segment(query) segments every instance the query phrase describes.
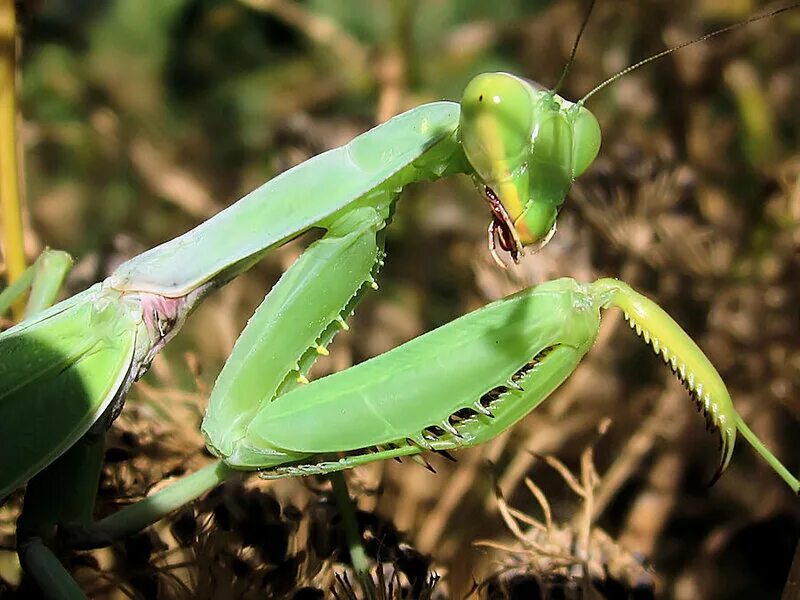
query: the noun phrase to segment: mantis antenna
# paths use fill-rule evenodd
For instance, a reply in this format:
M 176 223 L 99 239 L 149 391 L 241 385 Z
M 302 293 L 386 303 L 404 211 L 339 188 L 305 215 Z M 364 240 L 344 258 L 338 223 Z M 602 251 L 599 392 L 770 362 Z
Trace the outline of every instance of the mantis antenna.
M 574 60 L 578 46 L 584 31 L 586 28 L 596 0 L 591 0 L 573 45 L 570 56 L 563 69 L 558 81 L 552 90 L 552 94 L 556 94 L 562 85 Z
M 604 81 L 587 93 L 577 104 L 582 105 L 593 95 L 618 79 L 647 64 L 686 47 L 708 39 L 754 23 L 762 20 L 771 18 L 783 13 L 800 7 L 800 2 L 771 11 L 768 13 L 757 15 L 731 25 L 721 28 L 655 54 L 627 67 Z M 577 38 L 580 39 L 580 32 Z M 560 86 L 561 80 L 558 81 Z

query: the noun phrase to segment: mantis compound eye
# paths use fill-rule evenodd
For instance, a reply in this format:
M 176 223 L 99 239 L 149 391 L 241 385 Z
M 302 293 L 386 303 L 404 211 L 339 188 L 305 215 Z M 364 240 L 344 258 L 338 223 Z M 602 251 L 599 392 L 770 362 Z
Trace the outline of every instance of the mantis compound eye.
M 505 73 L 491 73 L 477 76 L 468 85 L 463 94 L 459 129 L 461 142 L 467 157 L 479 178 L 491 187 L 497 187 L 498 182 L 508 180 L 525 162 L 531 144 L 534 122 L 535 92 L 531 85 L 521 79 Z
M 577 177 L 584 173 L 598 154 L 601 142 L 601 130 L 598 121 L 590 111 L 583 106 L 576 105 L 573 109 L 575 115 L 573 123 L 573 177 Z
M 459 131 L 460 140 L 466 156 L 472 166 L 477 186 L 482 190 L 492 211 L 492 221 L 489 228 L 489 247 L 496 262 L 502 264 L 495 251 L 498 238 L 502 249 L 509 253 L 516 263 L 524 244 L 513 224 L 523 211 L 528 198 L 528 160 L 535 128 L 536 88 L 524 80 L 505 73 L 491 73 L 478 76 L 469 83 L 463 95 Z

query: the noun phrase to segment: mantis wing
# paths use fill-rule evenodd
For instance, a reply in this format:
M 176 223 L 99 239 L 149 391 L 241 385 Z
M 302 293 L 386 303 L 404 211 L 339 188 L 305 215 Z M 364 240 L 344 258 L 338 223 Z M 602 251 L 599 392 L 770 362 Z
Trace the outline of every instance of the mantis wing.
M 3 333 L 0 337 L 0 425 L 0 499 L 17 488 L 56 459 L 86 433 L 124 389 L 130 376 L 139 319 L 128 303 L 119 301 L 119 294 L 94 287 Z

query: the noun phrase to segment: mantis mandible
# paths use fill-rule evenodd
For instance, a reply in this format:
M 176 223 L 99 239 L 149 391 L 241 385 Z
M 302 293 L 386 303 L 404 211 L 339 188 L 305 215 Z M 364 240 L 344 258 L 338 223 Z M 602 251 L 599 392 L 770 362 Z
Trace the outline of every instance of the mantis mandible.
M 384 257 L 383 237 L 401 191 L 408 184 L 463 173 L 471 177 L 492 211 L 487 238 L 492 255 L 500 262 L 497 246 L 517 262 L 526 247 L 542 247 L 554 233 L 557 214 L 573 181 L 589 167 L 600 148 L 600 126 L 582 100 L 574 104 L 513 74 L 493 73 L 478 76 L 466 86 L 461 103 L 437 102 L 412 109 L 337 148 L 313 158 L 275 178 L 193 230 L 124 263 L 104 281 L 39 313 L 39 302 L 26 320 L 0 335 L 0 498 L 28 482 L 25 528 L 33 538 L 55 523 L 78 521 L 86 526 L 74 545 L 91 546 L 146 525 L 217 484 L 235 470 L 256 470 L 266 477 L 329 473 L 385 458 L 455 450 L 490 440 L 535 408 L 572 373 L 596 339 L 602 311 L 616 306 L 688 389 L 711 428 L 719 430 L 722 452 L 717 478 L 730 462 L 738 431 L 797 493 L 800 483 L 760 442 L 739 416 L 718 373 L 690 337 L 655 303 L 614 278 L 583 285 L 567 278 L 549 282 L 498 301 L 360 365 L 310 383 L 306 373 L 345 322 L 362 295 L 373 286 Z M 314 227 L 326 231 L 276 283 L 241 334 L 214 387 L 202 428 L 209 448 L 221 461 L 91 528 L 91 487 L 99 467 L 96 449 L 84 450 L 79 439 L 98 439 L 120 411 L 128 388 L 146 371 L 156 354 L 173 338 L 194 308 L 209 294 L 254 265 L 264 254 Z M 87 484 L 75 487 L 75 497 L 53 514 L 42 506 L 50 477 L 63 477 L 68 463 L 77 464 Z M 0 306 L 23 291 L 17 286 L 0 294 Z M 48 270 L 40 263 L 30 274 L 36 284 L 47 279 L 37 275 Z M 47 562 L 34 553 L 26 560 L 35 569 Z

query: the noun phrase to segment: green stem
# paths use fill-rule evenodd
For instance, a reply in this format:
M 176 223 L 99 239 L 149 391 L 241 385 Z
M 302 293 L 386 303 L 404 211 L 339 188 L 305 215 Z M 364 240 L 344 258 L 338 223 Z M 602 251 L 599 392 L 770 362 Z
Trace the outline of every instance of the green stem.
M 0 294 L 0 315 L 4 314 L 10 307 L 19 301 L 27 290 L 31 287 L 36 270 L 32 267 L 24 272 L 20 277 L 16 278 L 14 282 L 9 284 Z
M 72 258 L 67 252 L 45 249 L 36 260 L 32 266 L 28 268 L 11 284 L 0 293 L 0 315 L 4 314 L 15 302 L 22 299 L 26 291 L 30 288 L 30 294 L 24 314 L 26 319 L 44 310 L 55 303 L 64 281 L 72 265 Z
M 55 250 L 45 249 L 36 260 L 34 264 L 35 275 L 31 285 L 31 289 L 24 314 L 24 318 L 26 319 L 46 309 L 55 303 L 63 285 L 64 281 L 72 266 L 73 262 L 72 257 L 66 252 Z
M 374 597 L 372 580 L 370 576 L 368 560 L 362 544 L 361 534 L 357 522 L 354 506 L 349 494 L 345 478 L 342 472 L 336 472 L 329 475 L 333 488 L 334 497 L 341 514 L 352 565 L 366 595 L 370 599 Z

